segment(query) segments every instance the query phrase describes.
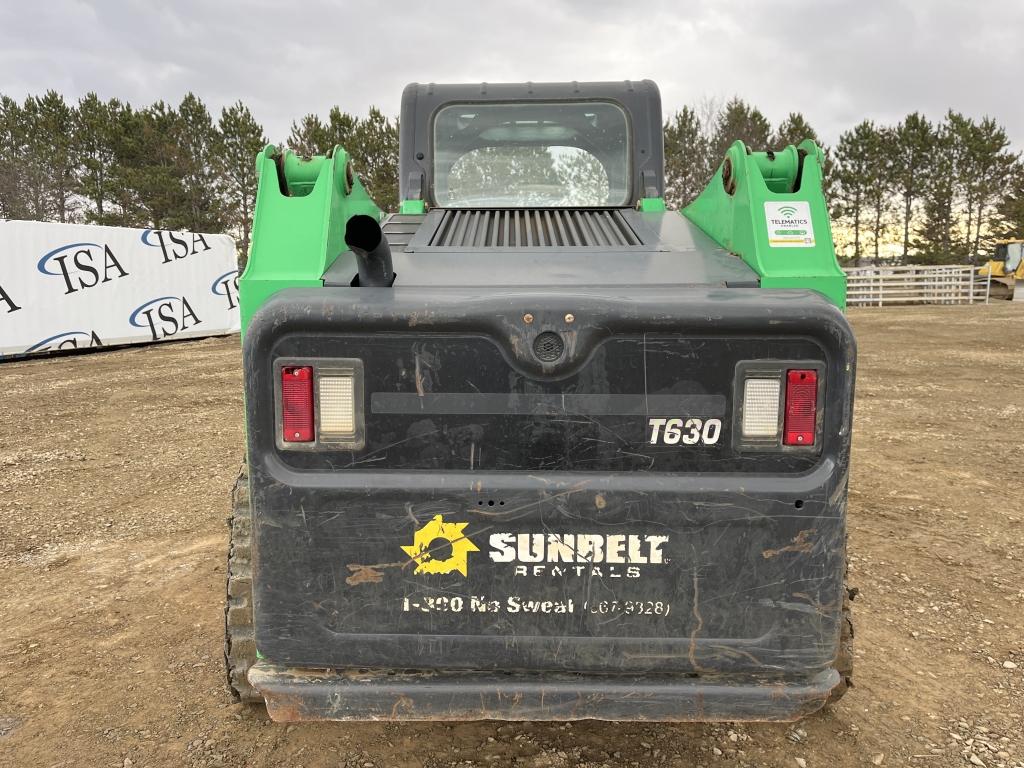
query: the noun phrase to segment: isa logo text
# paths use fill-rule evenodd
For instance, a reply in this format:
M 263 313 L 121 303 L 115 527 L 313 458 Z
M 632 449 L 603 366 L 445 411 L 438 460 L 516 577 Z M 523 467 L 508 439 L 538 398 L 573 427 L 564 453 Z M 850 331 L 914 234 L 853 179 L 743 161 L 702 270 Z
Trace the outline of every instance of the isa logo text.
M 109 246 L 104 244 L 83 242 L 67 244 L 48 252 L 37 263 L 37 270 L 45 275 L 62 277 L 65 285 L 65 295 L 92 288 L 104 283 L 127 277 L 128 273 Z
M 224 297 L 228 309 L 235 309 L 238 305 L 238 290 L 239 272 L 236 270 L 232 270 L 217 277 L 211 285 L 211 292 L 215 295 Z
M 133 310 L 129 318 L 129 322 L 133 327 L 149 329 L 152 341 L 157 341 L 175 336 L 202 323 L 200 319 L 185 296 L 165 296 L 151 299 Z
M 142 243 L 150 247 L 159 248 L 162 256 L 161 263 L 166 264 L 189 257 L 198 253 L 211 250 L 211 246 L 207 242 L 205 236 L 197 233 L 177 232 L 166 230 L 148 229 L 142 232 L 141 239 Z
M 69 331 L 54 335 L 38 342 L 26 349 L 25 353 L 31 353 L 91 348 L 103 346 L 103 342 L 95 330 L 90 331 Z

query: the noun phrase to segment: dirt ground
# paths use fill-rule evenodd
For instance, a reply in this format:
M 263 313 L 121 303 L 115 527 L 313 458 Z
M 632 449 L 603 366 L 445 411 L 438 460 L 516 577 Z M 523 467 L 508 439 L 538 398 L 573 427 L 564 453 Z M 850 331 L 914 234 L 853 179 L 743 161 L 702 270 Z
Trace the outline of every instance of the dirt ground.
M 460 724 L 272 724 L 263 711 L 232 703 L 224 687 L 221 652 L 228 493 L 242 453 L 242 403 L 238 338 L 217 339 L 0 365 L 0 766 L 379 766 L 519 765 L 546 768 L 569 766 L 804 766 L 1024 766 L 1024 304 L 1001 303 L 990 306 L 853 311 L 860 352 L 850 507 L 851 582 L 858 587 L 856 687 L 834 708 L 794 725 L 533 724 L 484 722 Z

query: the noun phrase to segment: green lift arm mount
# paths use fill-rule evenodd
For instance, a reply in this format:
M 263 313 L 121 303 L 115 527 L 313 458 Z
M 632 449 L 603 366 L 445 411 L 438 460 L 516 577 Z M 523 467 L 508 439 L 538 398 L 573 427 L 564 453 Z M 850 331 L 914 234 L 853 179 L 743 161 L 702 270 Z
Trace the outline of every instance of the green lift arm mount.
M 810 140 L 777 152 L 749 152 L 739 140 L 731 146 L 707 188 L 681 213 L 723 247 L 740 256 L 759 276 L 762 288 L 804 288 L 818 291 L 839 307 L 845 308 L 846 281 L 836 259 L 828 213 L 822 191 L 822 151 Z M 287 287 L 321 287 L 323 274 L 339 256 L 352 258 L 343 240 L 347 219 L 359 213 L 384 218 L 352 169 L 347 151 L 339 146 L 326 156 L 307 158 L 269 144 L 257 157 L 258 188 L 248 265 L 240 280 L 240 307 L 243 334 L 253 314 L 274 293 Z M 422 201 L 402 201 L 402 213 L 423 213 Z M 643 210 L 663 210 L 663 200 L 641 200 Z
M 823 152 L 813 141 L 806 140 L 797 146 L 790 145 L 780 152 L 750 152 L 741 140 L 733 143 L 708 186 L 682 213 L 721 246 L 741 257 L 760 277 L 761 287 L 783 289 L 804 288 L 818 291 L 842 310 L 846 306 L 846 280 L 836 258 L 828 211 L 822 190 Z
M 241 321 L 243 335 L 252 316 L 272 294 L 284 288 L 322 286 L 322 275 L 341 253 L 348 251 L 344 241 L 345 225 L 351 216 L 359 214 L 370 215 L 380 221 L 384 215 L 368 194 L 352 168 L 348 153 L 338 145 L 326 156 L 302 157 L 293 152 L 268 145 L 258 155 L 256 161 L 258 185 L 250 250 L 246 267 L 239 284 Z

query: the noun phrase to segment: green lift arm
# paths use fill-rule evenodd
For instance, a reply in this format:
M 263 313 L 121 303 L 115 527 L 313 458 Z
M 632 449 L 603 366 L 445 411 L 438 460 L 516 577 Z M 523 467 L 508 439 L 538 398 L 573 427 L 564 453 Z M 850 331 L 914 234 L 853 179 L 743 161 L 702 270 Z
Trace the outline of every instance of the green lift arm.
M 370 197 L 352 168 L 348 153 L 338 145 L 326 156 L 302 157 L 293 152 L 268 145 L 257 155 L 256 166 L 258 185 L 250 250 L 246 268 L 240 280 L 240 310 L 243 335 L 252 316 L 273 293 L 288 287 L 320 287 L 325 270 L 344 252 L 348 258 L 353 258 L 344 242 L 345 225 L 350 217 L 357 214 L 369 215 L 381 220 L 383 213 Z
M 761 287 L 782 289 L 805 288 L 818 291 L 842 310 L 846 306 L 846 278 L 836 258 L 829 216 L 822 189 L 823 152 L 813 141 L 806 140 L 797 146 L 790 145 L 780 152 L 750 152 L 741 140 L 734 142 L 705 190 L 680 212 L 720 245 L 742 258 L 761 278 Z
M 731 146 L 707 188 L 681 213 L 723 247 L 740 256 L 759 276 L 762 288 L 807 288 L 819 291 L 840 308 L 845 308 L 846 279 L 836 259 L 828 213 L 822 191 L 822 152 L 811 140 L 778 152 L 749 152 L 740 140 Z M 373 215 L 379 221 L 384 217 L 352 169 L 348 153 L 338 145 L 326 156 L 307 158 L 269 144 L 257 157 L 258 186 L 248 264 L 240 280 L 240 308 L 243 335 L 253 314 L 273 293 L 288 287 L 321 287 L 323 274 L 337 258 L 354 258 L 343 241 L 346 221 L 355 214 Z M 665 211 L 662 199 L 644 199 L 639 207 L 648 211 Z M 402 213 L 423 213 L 422 201 L 402 201 Z

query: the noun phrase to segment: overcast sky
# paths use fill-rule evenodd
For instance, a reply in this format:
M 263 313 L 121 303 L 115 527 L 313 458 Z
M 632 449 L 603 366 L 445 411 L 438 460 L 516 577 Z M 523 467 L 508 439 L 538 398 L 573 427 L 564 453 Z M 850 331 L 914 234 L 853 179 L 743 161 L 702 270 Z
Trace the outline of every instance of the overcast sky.
M 937 119 L 950 107 L 975 117 L 992 115 L 1006 127 L 1017 149 L 1024 147 L 1024 1 L 959 2 L 944 0 L 834 2 L 830 1 L 646 0 L 641 3 L 604 0 L 369 2 L 237 2 L 226 0 L 169 0 L 148 3 L 125 0 L 0 0 L 0 92 L 16 98 L 54 88 L 73 100 L 90 90 L 140 106 L 160 98 L 176 104 L 191 89 L 214 110 L 242 98 L 276 142 L 286 137 L 291 121 L 309 111 L 325 114 L 332 104 L 362 114 L 371 103 L 397 114 L 401 90 L 408 81 L 435 82 L 653 79 L 660 84 L 666 113 L 704 98 L 726 98 L 735 94 L 756 104 L 775 125 L 790 111 L 801 111 L 829 144 L 861 118 L 893 123 L 915 109 Z

